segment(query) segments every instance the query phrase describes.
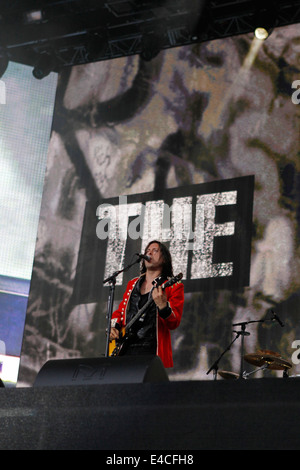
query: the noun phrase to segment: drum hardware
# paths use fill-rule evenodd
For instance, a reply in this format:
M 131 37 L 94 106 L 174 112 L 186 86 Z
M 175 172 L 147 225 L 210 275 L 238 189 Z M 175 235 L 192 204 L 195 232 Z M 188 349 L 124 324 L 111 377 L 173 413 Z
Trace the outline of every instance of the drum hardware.
M 227 371 L 220 371 L 218 372 L 221 377 L 225 379 L 237 379 L 239 378 L 239 374 L 233 372 Z M 247 373 L 245 370 L 243 373 L 242 379 L 246 379 L 251 375 L 261 370 L 266 370 L 264 369 L 268 368 L 268 364 L 264 364 L 263 366 L 259 368 Z
M 242 338 L 241 359 L 240 373 L 239 378 L 243 378 L 243 366 L 244 344 L 244 337 L 250 335 L 250 333 L 246 331 L 246 325 L 250 323 L 264 322 L 266 320 L 260 320 L 256 321 L 250 321 L 239 323 L 234 324 L 231 326 L 241 326 L 241 330 L 237 331 L 232 331 L 237 334 L 236 335 L 235 337 L 228 346 L 221 354 L 219 357 L 213 364 L 207 372 L 207 376 L 212 370 L 214 375 L 214 380 L 218 379 L 217 378 L 218 369 L 218 365 L 220 361 L 226 352 L 228 352 L 235 341 L 240 337 Z
M 269 350 L 261 350 L 256 354 L 248 355 L 244 356 L 244 345 L 245 337 L 251 334 L 245 330 L 248 324 L 255 323 L 262 323 L 276 320 L 281 327 L 284 326 L 275 313 L 271 310 L 272 316 L 270 319 L 253 320 L 232 324 L 233 327 L 239 326 L 242 328 L 238 331 L 232 331 L 237 334 L 235 337 L 209 369 L 206 373 L 208 375 L 212 370 L 214 375 L 214 380 L 217 380 L 218 366 L 220 361 L 227 351 L 228 352 L 235 341 L 241 336 L 241 349 L 240 372 L 238 378 L 236 373 L 227 371 L 220 371 L 219 375 L 224 378 L 229 379 L 236 379 L 236 378 L 242 379 L 246 378 L 259 370 L 269 369 L 274 370 L 283 370 L 283 377 L 288 377 L 288 371 L 292 366 L 289 362 L 284 360 L 279 354 Z M 243 367 L 244 360 L 250 363 L 250 360 L 254 361 L 254 364 L 260 368 L 248 373 L 244 372 Z
M 244 356 L 245 361 L 253 365 L 260 367 L 260 369 L 256 369 L 253 373 L 264 368 L 264 369 L 275 370 L 283 370 L 283 377 L 288 377 L 288 370 L 292 368 L 292 364 L 288 361 L 284 360 L 279 354 L 272 351 L 266 350 L 261 350 L 254 354 L 248 354 Z
M 242 378 L 247 379 L 251 375 L 261 370 L 269 369 L 270 370 L 283 370 L 283 377 L 287 377 L 288 369 L 292 368 L 292 364 L 281 357 L 279 353 L 276 353 L 272 351 L 265 351 L 271 354 L 264 354 L 263 355 L 264 351 L 259 351 L 254 354 L 248 354 L 243 357 L 245 361 L 252 365 L 258 366 L 258 368 L 252 371 L 248 372 L 243 372 Z M 235 379 L 239 378 L 239 374 L 233 372 L 227 371 L 218 371 L 220 376 L 225 379 Z
M 250 372 L 248 372 L 244 371 L 243 374 L 243 378 L 247 378 L 251 375 L 261 370 L 264 370 L 268 368 L 268 364 L 264 364 L 263 366 L 256 369 Z

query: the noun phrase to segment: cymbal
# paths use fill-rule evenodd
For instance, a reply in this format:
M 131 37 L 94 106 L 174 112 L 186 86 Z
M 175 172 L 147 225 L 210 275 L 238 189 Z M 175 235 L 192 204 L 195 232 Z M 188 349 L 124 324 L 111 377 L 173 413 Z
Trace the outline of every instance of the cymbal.
M 248 354 L 244 356 L 245 361 L 253 365 L 260 367 L 265 364 L 264 357 L 263 355 L 259 354 Z
M 285 360 L 280 357 L 275 357 L 277 358 L 271 358 L 274 359 L 274 360 L 268 364 L 268 369 L 275 370 L 284 370 L 292 368 L 292 364 L 289 362 Z
M 230 380 L 234 379 L 234 380 L 240 377 L 239 376 L 239 375 L 233 372 L 221 370 L 222 371 L 218 371 L 218 373 L 222 378 L 227 379 L 232 379 Z
M 244 356 L 245 361 L 249 363 L 258 367 L 262 367 L 263 365 L 267 364 L 267 368 L 271 370 L 283 370 L 288 369 L 292 367 L 292 364 L 289 362 L 280 357 L 264 354 L 248 354 Z
M 266 350 L 260 349 L 257 352 L 257 354 L 266 355 L 276 357 L 281 357 L 280 353 L 275 352 L 270 350 Z

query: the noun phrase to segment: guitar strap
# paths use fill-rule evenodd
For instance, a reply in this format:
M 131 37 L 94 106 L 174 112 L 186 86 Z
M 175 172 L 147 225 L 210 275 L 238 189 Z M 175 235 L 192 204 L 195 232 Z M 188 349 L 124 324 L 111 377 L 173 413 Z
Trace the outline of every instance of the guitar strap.
M 131 296 L 129 309 L 127 319 L 127 324 L 130 322 L 133 326 L 133 331 L 135 326 L 141 327 L 145 320 L 145 324 L 146 323 L 151 320 L 151 316 L 149 319 L 149 313 L 152 308 L 155 314 L 155 309 L 153 308 L 154 302 L 152 298 L 152 289 L 148 294 L 144 295 L 144 296 L 140 294 L 140 289 L 143 281 L 142 277 L 136 284 Z M 166 279 L 160 278 L 153 280 L 153 285 L 157 284 L 161 285 Z M 145 310 L 142 314 L 140 313 L 143 308 L 148 304 L 147 308 Z M 131 308 L 134 311 L 130 312 Z M 142 304 L 140 302 L 142 298 Z M 148 318 L 146 317 L 148 313 Z

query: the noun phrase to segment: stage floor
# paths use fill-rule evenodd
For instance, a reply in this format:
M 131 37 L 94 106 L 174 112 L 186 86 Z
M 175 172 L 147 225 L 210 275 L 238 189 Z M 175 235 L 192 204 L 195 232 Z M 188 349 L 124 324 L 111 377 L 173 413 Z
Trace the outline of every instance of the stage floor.
M 9 389 L 0 389 L 1 398 L 0 421 L 0 449 L 63 449 L 72 450 L 83 449 L 116 450 L 223 450 L 245 449 L 252 450 L 300 450 L 299 424 L 300 420 L 300 378 L 265 378 L 246 380 L 232 380 L 123 384 L 116 384 L 38 387 Z

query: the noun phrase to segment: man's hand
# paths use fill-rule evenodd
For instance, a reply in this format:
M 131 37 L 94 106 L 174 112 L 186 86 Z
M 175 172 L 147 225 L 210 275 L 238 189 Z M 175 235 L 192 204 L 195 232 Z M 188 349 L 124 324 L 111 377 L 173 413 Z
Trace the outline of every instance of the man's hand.
M 161 286 L 159 286 L 152 291 L 152 297 L 155 303 L 160 310 L 161 310 L 167 306 L 167 297 Z
M 110 335 L 110 340 L 115 340 L 119 338 L 119 333 L 118 329 L 114 328 L 111 328 Z

